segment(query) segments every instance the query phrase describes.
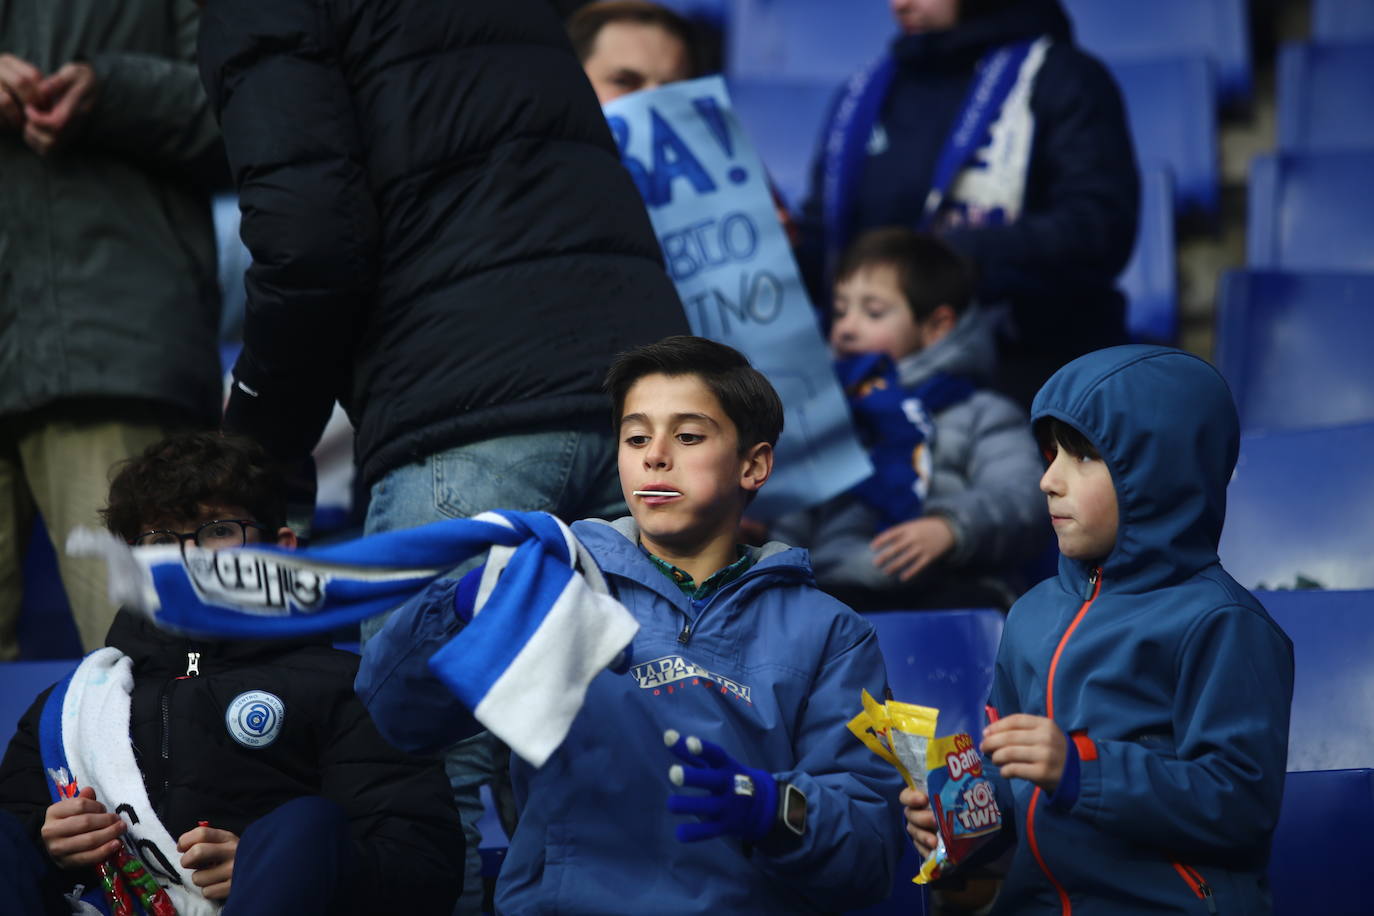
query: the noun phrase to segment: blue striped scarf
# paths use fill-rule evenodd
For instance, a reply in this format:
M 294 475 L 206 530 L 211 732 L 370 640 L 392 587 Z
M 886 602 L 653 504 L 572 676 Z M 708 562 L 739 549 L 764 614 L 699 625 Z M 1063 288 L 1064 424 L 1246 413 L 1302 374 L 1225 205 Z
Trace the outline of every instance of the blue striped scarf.
M 594 562 L 564 523 L 545 513 L 498 511 L 294 552 L 262 544 L 228 550 L 168 547 L 133 549 L 111 535 L 84 530 L 75 531 L 67 544 L 68 553 L 104 556 L 109 566 L 111 597 L 116 603 L 147 614 L 158 626 L 185 632 L 231 638 L 270 638 L 329 632 L 392 609 L 468 559 L 493 549 L 502 556 L 502 571 L 479 596 L 474 619 L 429 659 L 430 668 L 482 723 L 531 764 L 541 765 L 564 738 L 592 679 L 622 653 L 639 627 L 627 610 L 609 595 Z

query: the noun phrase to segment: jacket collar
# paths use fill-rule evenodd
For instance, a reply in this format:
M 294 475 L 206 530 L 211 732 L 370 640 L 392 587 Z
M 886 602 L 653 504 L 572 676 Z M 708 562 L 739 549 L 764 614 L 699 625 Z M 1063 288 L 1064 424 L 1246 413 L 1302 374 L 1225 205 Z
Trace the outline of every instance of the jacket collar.
M 574 533 L 594 555 L 603 573 L 629 579 L 655 592 L 676 606 L 685 609 L 690 606 L 690 601 L 672 581 L 655 567 L 639 546 L 639 530 L 632 517 L 627 516 L 612 522 L 595 519 L 581 521 L 572 525 Z M 754 561 L 750 569 L 722 590 L 769 578 L 801 579 L 815 583 L 808 552 L 779 542 L 770 542 L 761 547 L 746 547 Z
M 287 640 L 219 640 L 161 630 L 142 614 L 128 609 L 121 609 L 116 615 L 107 634 L 106 645 L 116 648 L 132 659 L 135 670 L 145 676 L 179 676 L 186 673 L 187 653 L 199 653 L 202 667 L 212 668 L 229 664 L 238 665 L 257 662 L 293 651 L 306 646 L 330 646 L 328 636 L 320 636 Z

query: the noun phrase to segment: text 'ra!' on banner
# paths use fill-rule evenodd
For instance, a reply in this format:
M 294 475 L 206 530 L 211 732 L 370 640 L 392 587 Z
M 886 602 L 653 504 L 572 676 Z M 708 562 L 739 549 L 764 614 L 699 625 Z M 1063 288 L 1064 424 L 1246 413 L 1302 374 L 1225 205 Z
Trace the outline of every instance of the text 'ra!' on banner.
M 733 112 L 723 79 L 715 76 L 634 93 L 606 104 L 605 111 L 623 160 L 641 192 L 694 333 L 734 346 L 771 380 L 785 406 L 785 430 L 778 445 L 775 473 L 748 512 L 762 521 L 818 503 L 844 491 L 872 474 L 872 466 L 854 434 L 849 412 L 770 195 L 763 166 Z

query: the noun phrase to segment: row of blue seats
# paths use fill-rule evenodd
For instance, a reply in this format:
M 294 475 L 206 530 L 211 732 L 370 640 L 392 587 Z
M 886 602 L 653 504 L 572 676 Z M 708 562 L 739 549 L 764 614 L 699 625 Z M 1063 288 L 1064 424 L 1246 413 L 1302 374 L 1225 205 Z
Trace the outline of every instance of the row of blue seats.
M 661 0 L 664 4 L 692 18 L 706 21 L 727 34 L 727 70 L 732 74 L 840 80 L 871 60 L 895 31 L 888 4 L 880 0 L 858 0 L 840 5 L 826 0 Z M 1244 102 L 1250 98 L 1253 86 L 1249 16 L 1245 0 L 1064 0 L 1080 44 L 1109 61 L 1120 62 L 1184 55 L 1205 59 L 1216 76 L 1214 94 L 1225 102 Z M 1311 40 L 1323 43 L 1374 41 L 1374 5 L 1365 0 L 1313 0 L 1311 7 Z
M 666 5 L 690 17 L 705 20 L 726 33 L 726 71 L 733 76 L 815 79 L 837 82 L 870 62 L 897 32 L 888 3 L 883 0 L 854 0 L 841 4 L 826 0 L 661 0 Z M 1243 0 L 1063 0 L 1080 44 L 1109 61 L 1120 62 L 1182 55 L 1204 59 L 1217 75 L 1215 91 L 1222 100 L 1248 100 L 1252 87 L 1248 13 Z

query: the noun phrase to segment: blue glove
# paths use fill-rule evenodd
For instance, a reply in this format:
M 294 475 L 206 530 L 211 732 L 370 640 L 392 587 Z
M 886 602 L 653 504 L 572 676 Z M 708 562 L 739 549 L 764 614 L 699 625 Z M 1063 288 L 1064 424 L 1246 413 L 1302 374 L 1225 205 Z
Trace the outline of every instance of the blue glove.
M 676 829 L 677 839 L 682 842 L 694 842 L 729 834 L 754 843 L 769 835 L 776 821 L 778 804 L 778 783 L 770 773 L 743 765 L 729 756 L 721 747 L 693 736 L 684 737 L 671 728 L 664 733 L 664 742 L 685 765 L 675 764 L 669 768 L 669 779 L 675 786 L 705 789 L 711 793 L 705 796 L 673 794 L 668 797 L 669 813 L 698 816 L 700 822 L 679 824 Z

